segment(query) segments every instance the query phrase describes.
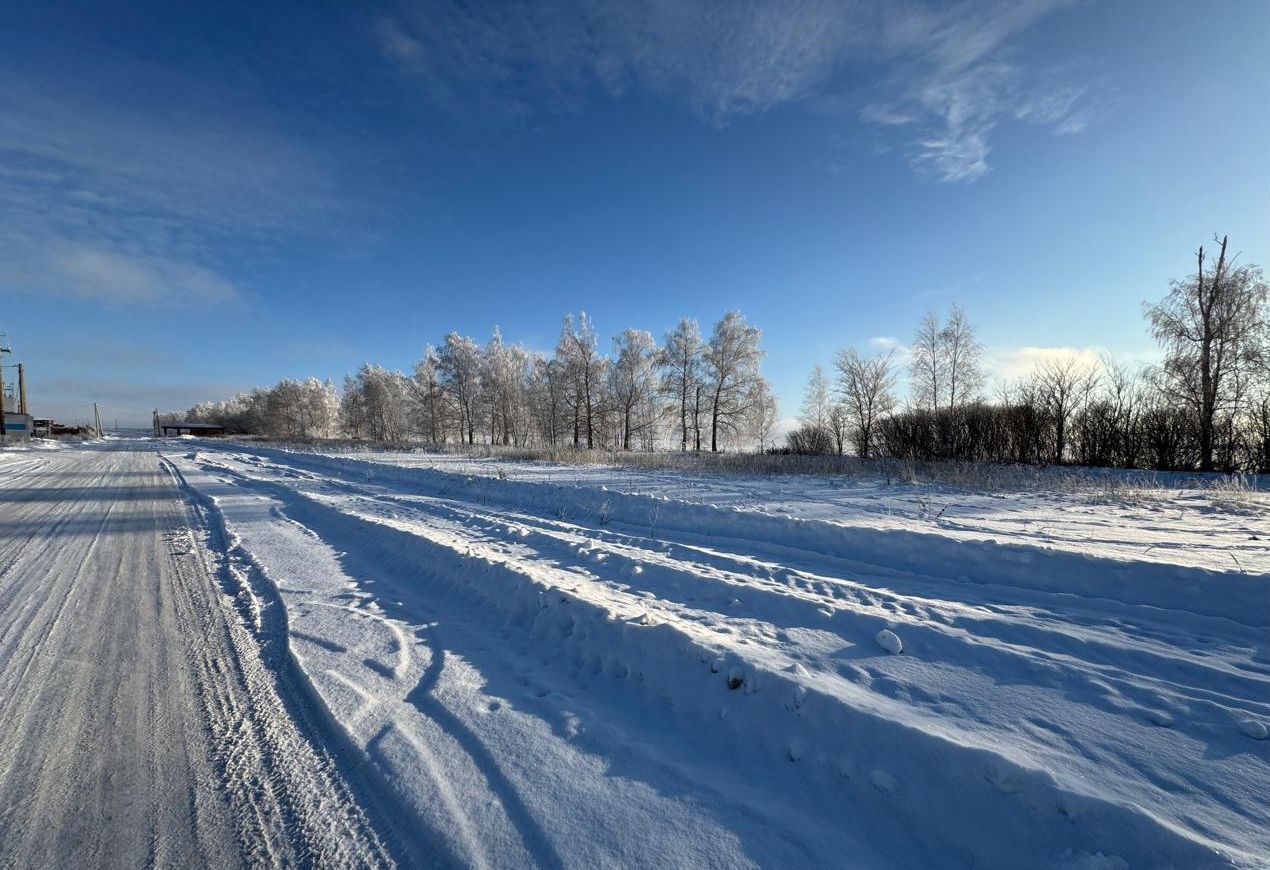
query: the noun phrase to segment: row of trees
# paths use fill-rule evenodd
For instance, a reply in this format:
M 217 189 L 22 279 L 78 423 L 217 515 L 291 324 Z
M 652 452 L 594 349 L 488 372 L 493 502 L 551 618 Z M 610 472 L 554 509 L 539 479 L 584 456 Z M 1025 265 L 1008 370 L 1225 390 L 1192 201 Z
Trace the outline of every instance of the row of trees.
M 452 331 L 437 347 L 429 345 L 409 375 L 368 364 L 346 379 L 339 397 L 329 382 L 287 381 L 224 401 L 201 403 L 188 411 L 189 420 L 219 423 L 239 432 L 284 437 L 327 437 L 334 434 L 389 443 L 419 438 L 432 443 L 477 443 L 651 450 L 668 442 L 684 450 L 721 450 L 728 446 L 769 443 L 778 420 L 775 396 L 761 373 L 761 332 L 737 312 L 727 312 L 704 338 L 696 321 L 684 318 L 658 342 L 647 330 L 627 329 L 613 337 L 607 354 L 588 315 L 566 316 L 554 354 L 546 354 L 505 342 L 497 328 L 485 344 Z
M 836 355 L 832 381 L 818 365 L 808 381 L 797 428 L 787 435 L 787 449 L 800 453 L 843 453 L 849 444 L 859 456 L 1037 463 L 1065 463 L 1133 468 L 1270 471 L 1270 316 L 1267 311 L 1267 286 L 1257 266 L 1236 266 L 1222 237 L 1215 259 L 1198 250 L 1196 273 L 1172 284 L 1166 298 L 1144 309 L 1149 328 L 1164 353 L 1161 364 L 1132 371 L 1106 360 L 1092 362 L 1077 356 L 1045 359 L 1021 382 L 1000 385 L 992 402 L 984 397 L 983 349 L 963 311 L 954 306 L 943 321 L 933 312 L 924 318 L 908 351 L 909 396 L 902 408 L 896 394 L 898 371 L 894 350 L 867 358 L 850 349 Z
M 1046 359 L 1019 382 L 998 385 L 987 397 L 982 346 L 966 313 L 954 305 L 944 317 L 928 312 L 906 350 L 908 396 L 896 395 L 902 362 L 896 349 L 868 355 L 849 348 L 835 355 L 829 372 L 816 365 L 806 389 L 796 428 L 786 434 L 783 448 L 771 444 L 780 420 L 776 400 L 761 372 L 760 331 L 735 311 L 723 315 L 706 339 L 693 319 L 683 319 L 658 342 L 647 330 L 627 329 L 612 338 L 607 354 L 588 315 L 566 316 L 555 351 L 548 354 L 505 342 L 497 329 L 486 343 L 452 332 L 436 347 L 429 345 L 409 375 L 367 363 L 337 391 L 330 382 L 282 380 L 278 385 L 191 408 L 189 419 L 223 424 L 235 431 L 291 438 L 349 437 L 368 440 L 650 450 L 664 447 L 695 451 L 750 447 L 814 454 L 846 454 L 930 460 L 943 459 L 1178 469 L 1270 469 L 1270 327 L 1266 284 L 1258 267 L 1236 264 L 1225 239 L 1216 240 L 1216 256 L 1198 250 L 1196 273 L 1172 284 L 1164 300 L 1144 308 L 1149 330 L 1164 351 L 1161 364 L 1132 371 L 1113 363 L 1076 357 Z

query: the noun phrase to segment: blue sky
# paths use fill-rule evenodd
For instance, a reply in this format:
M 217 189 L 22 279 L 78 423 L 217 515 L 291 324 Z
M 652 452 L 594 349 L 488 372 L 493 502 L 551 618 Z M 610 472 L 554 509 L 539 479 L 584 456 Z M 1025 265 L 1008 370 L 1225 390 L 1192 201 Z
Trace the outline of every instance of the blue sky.
M 28 370 L 33 410 L 73 420 L 101 401 L 107 421 L 146 422 L 149 407 L 176 408 L 285 376 L 342 376 L 365 360 L 407 370 L 424 345 L 454 328 L 484 339 L 497 323 L 507 338 L 549 350 L 564 312 L 587 309 L 604 335 L 635 325 L 659 335 L 686 314 L 709 326 L 724 310 L 738 308 L 765 331 L 766 370 L 791 415 L 810 367 L 844 346 L 908 339 L 925 309 L 960 303 L 978 326 L 996 374 L 1013 375 L 1041 348 L 1088 348 L 1140 359 L 1152 353 L 1140 309 L 1191 268 L 1194 247 L 1223 232 L 1248 262 L 1270 262 L 1270 13 L 1262 0 L 1228 0 L 1215 4 L 1113 0 L 950 3 L 817 0 L 785 3 L 575 0 L 457 4 L 407 1 L 386 3 L 207 4 L 121 3 L 9 4 L 0 40 L 0 325 Z

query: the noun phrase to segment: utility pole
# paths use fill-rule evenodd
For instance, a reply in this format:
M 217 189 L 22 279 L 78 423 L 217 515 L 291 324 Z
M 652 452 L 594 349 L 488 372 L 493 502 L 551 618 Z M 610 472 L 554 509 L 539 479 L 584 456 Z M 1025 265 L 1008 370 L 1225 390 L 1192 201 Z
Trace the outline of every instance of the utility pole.
M 153 435 L 158 438 L 160 434 L 160 422 L 158 409 L 156 408 L 153 412 Z
M 24 373 L 24 365 L 20 362 L 17 367 L 18 371 L 19 403 L 19 413 L 25 416 L 28 412 Z
M 4 405 L 3 362 L 3 353 L 12 351 L 4 345 L 3 333 L 0 333 L 0 444 L 4 443 L 7 438 Z
M 102 433 L 101 422 L 98 405 L 98 403 L 94 402 L 94 410 L 95 426 L 98 437 L 101 437 Z

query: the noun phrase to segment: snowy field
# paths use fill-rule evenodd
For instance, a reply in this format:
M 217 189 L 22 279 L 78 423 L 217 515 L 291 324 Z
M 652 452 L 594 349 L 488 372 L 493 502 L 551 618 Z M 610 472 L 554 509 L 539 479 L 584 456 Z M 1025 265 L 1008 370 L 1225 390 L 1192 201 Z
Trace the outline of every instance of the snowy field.
M 1241 868 L 1263 867 L 1270 850 L 1270 555 L 1270 506 L 1261 495 L 1139 489 L 1129 492 L 997 493 L 883 480 L 692 475 L 404 454 L 329 456 L 202 441 L 117 443 L 167 471 L 191 507 L 189 520 L 229 617 L 263 648 L 284 646 L 296 686 L 291 706 L 324 725 L 303 731 L 316 748 L 338 757 L 348 800 L 375 805 L 341 810 L 336 819 L 365 819 L 375 861 L 466 866 Z M 0 453 L 0 489 L 35 462 L 68 462 L 81 448 L 37 456 Z

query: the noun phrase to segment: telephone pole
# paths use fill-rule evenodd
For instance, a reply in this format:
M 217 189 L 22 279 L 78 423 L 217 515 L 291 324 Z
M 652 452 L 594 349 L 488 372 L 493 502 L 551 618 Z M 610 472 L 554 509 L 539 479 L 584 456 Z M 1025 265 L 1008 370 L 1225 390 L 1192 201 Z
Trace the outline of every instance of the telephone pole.
M 99 438 L 102 434 L 101 422 L 98 403 L 94 402 L 94 415 L 96 432 Z
M 3 364 L 3 354 L 12 350 L 4 345 L 4 334 L 0 332 L 0 444 L 4 443 L 7 438 L 4 403 Z
M 19 406 L 19 413 L 25 416 L 28 412 L 24 372 L 24 365 L 20 362 L 17 366 L 18 374 Z

